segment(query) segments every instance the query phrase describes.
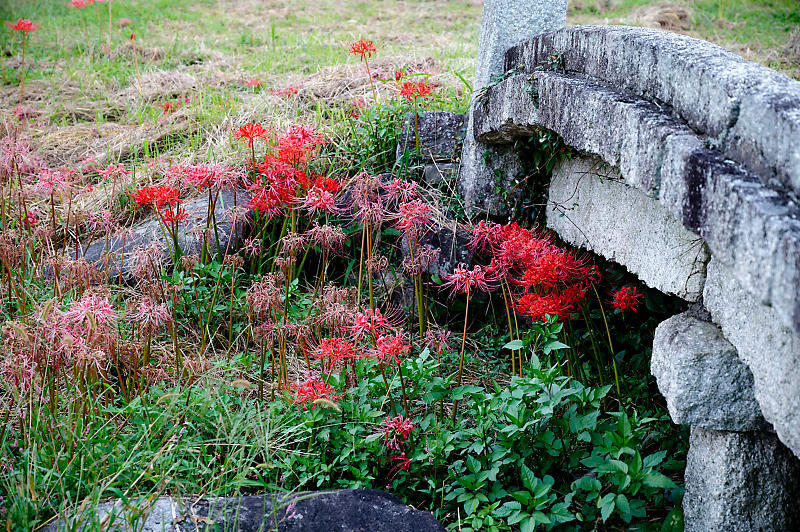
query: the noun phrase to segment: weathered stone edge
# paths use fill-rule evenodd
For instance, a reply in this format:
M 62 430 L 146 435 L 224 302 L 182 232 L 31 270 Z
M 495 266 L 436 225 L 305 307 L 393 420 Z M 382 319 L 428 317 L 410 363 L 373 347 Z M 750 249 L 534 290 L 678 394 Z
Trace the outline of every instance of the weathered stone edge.
M 711 43 L 686 36 L 652 29 L 617 26 L 577 26 L 539 36 L 510 48 L 504 58 L 505 72 L 517 69 L 533 73 L 550 56 L 558 53 L 563 70 L 597 80 L 610 87 L 625 90 L 659 104 L 700 133 L 708 136 L 711 144 L 719 147 L 720 152 L 762 177 L 767 183 L 786 187 L 800 194 L 800 83 L 770 69 L 748 61 Z
M 482 142 L 510 142 L 513 138 L 531 134 L 539 125 L 555 131 L 572 147 L 601 156 L 608 163 L 619 167 L 626 182 L 656 198 L 689 229 L 701 236 L 718 259 L 730 266 L 743 285 L 758 301 L 774 306 L 785 324 L 800 334 L 800 209 L 784 196 L 762 184 L 758 178 L 712 150 L 686 126 L 662 112 L 658 107 L 639 98 L 619 93 L 581 78 L 549 72 L 538 72 L 533 79 L 525 74 L 515 75 L 490 88 L 475 110 L 474 136 Z M 576 101 L 582 102 L 579 108 L 572 105 Z

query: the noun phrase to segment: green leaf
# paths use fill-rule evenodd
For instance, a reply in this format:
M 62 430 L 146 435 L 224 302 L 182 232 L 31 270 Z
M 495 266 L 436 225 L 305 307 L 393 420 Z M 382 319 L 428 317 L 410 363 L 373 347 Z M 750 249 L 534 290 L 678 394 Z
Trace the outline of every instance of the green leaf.
M 521 340 L 517 339 L 509 342 L 504 345 L 502 349 L 517 350 L 523 348 L 524 346 L 523 342 Z
M 616 494 L 610 493 L 601 498 L 598 502 L 598 507 L 601 511 L 601 518 L 604 523 L 612 513 L 615 507 L 615 502 Z
M 650 487 L 668 489 L 672 489 L 677 487 L 675 483 L 670 479 L 666 476 L 661 473 L 654 471 L 650 471 L 643 479 L 643 483 Z
M 521 472 L 521 476 L 522 482 L 525 488 L 527 488 L 529 492 L 534 492 L 539 482 L 535 475 L 526 465 L 522 464 L 520 472 Z

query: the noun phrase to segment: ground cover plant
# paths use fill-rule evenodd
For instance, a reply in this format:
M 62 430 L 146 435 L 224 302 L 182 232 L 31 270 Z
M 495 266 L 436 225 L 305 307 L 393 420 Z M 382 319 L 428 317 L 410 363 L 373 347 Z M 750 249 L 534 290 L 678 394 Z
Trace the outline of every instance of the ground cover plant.
M 680 497 L 686 433 L 670 423 L 649 374 L 649 347 L 656 324 L 681 309 L 681 304 L 643 286 L 619 268 L 565 246 L 539 227 L 536 207 L 515 220 L 468 220 L 448 182 L 438 190 L 423 186 L 413 164 L 420 147 L 396 164 L 395 152 L 403 119 L 415 130 L 422 112 L 467 109 L 479 3 L 450 3 L 444 8 L 393 2 L 364 5 L 317 2 L 306 11 L 247 2 L 13 2 L 0 13 L 9 24 L 2 36 L 3 128 L 0 142 L 2 347 L 0 359 L 0 520 L 9 529 L 34 529 L 60 515 L 100 528 L 92 509 L 111 496 L 141 506 L 158 495 L 221 495 L 355 487 L 386 488 L 456 530 L 680 529 Z M 455 222 L 466 236 L 474 259 L 443 272 L 425 236 Z M 570 156 L 556 138 L 545 131 L 527 145 L 544 179 L 554 158 Z M 218 38 L 213 48 L 193 40 L 203 31 Z M 393 13 L 407 17 L 408 28 L 399 27 Z

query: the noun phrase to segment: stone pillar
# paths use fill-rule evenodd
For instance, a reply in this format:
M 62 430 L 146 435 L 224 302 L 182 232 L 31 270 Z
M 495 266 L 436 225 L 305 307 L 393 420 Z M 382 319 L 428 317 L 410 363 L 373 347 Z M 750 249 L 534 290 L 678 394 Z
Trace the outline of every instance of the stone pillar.
M 501 74 L 503 70 L 503 58 L 505 51 L 513 45 L 543 33 L 554 31 L 564 27 L 566 23 L 567 0 L 485 0 L 480 31 L 478 56 L 476 60 L 473 95 L 489 84 L 492 75 Z M 489 212 L 497 215 L 503 207 L 495 201 L 491 201 L 496 178 L 507 181 L 522 168 L 519 161 L 510 150 L 501 150 L 498 163 L 488 168 L 484 165 L 483 154 L 489 148 L 475 140 L 473 130 L 473 118 L 471 110 L 462 155 L 458 189 L 464 197 L 468 211 Z M 499 170 L 501 175 L 496 175 L 495 170 Z
M 674 423 L 691 425 L 690 445 L 685 473 L 684 517 L 686 532 L 760 531 L 768 532 L 800 529 L 800 461 L 780 442 L 763 416 L 755 398 L 753 376 L 717 325 L 696 317 L 691 311 L 673 317 L 661 323 L 655 331 L 651 367 Z

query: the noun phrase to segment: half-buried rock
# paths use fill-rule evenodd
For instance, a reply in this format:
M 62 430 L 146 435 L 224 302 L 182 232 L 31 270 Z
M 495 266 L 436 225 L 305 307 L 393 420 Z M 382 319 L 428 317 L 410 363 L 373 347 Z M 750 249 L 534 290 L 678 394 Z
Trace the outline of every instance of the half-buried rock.
M 157 250 L 155 260 L 160 262 L 167 271 L 171 271 L 173 266 L 172 238 L 168 230 L 155 214 L 151 214 L 132 227 L 131 232 L 124 236 L 114 236 L 106 242 L 104 238 L 93 242 L 84 252 L 83 257 L 87 262 L 107 271 L 111 281 L 118 281 L 124 284 L 133 284 L 137 278 L 137 262 L 143 250 L 155 246 Z M 242 189 L 220 192 L 214 205 L 214 223 L 210 224 L 211 230 L 207 233 L 208 252 L 216 256 L 236 253 L 250 228 L 249 193 Z M 183 255 L 202 254 L 204 234 L 208 225 L 209 198 L 204 195 L 185 202 L 183 206 L 189 218 L 177 225 L 177 236 L 178 244 Z

